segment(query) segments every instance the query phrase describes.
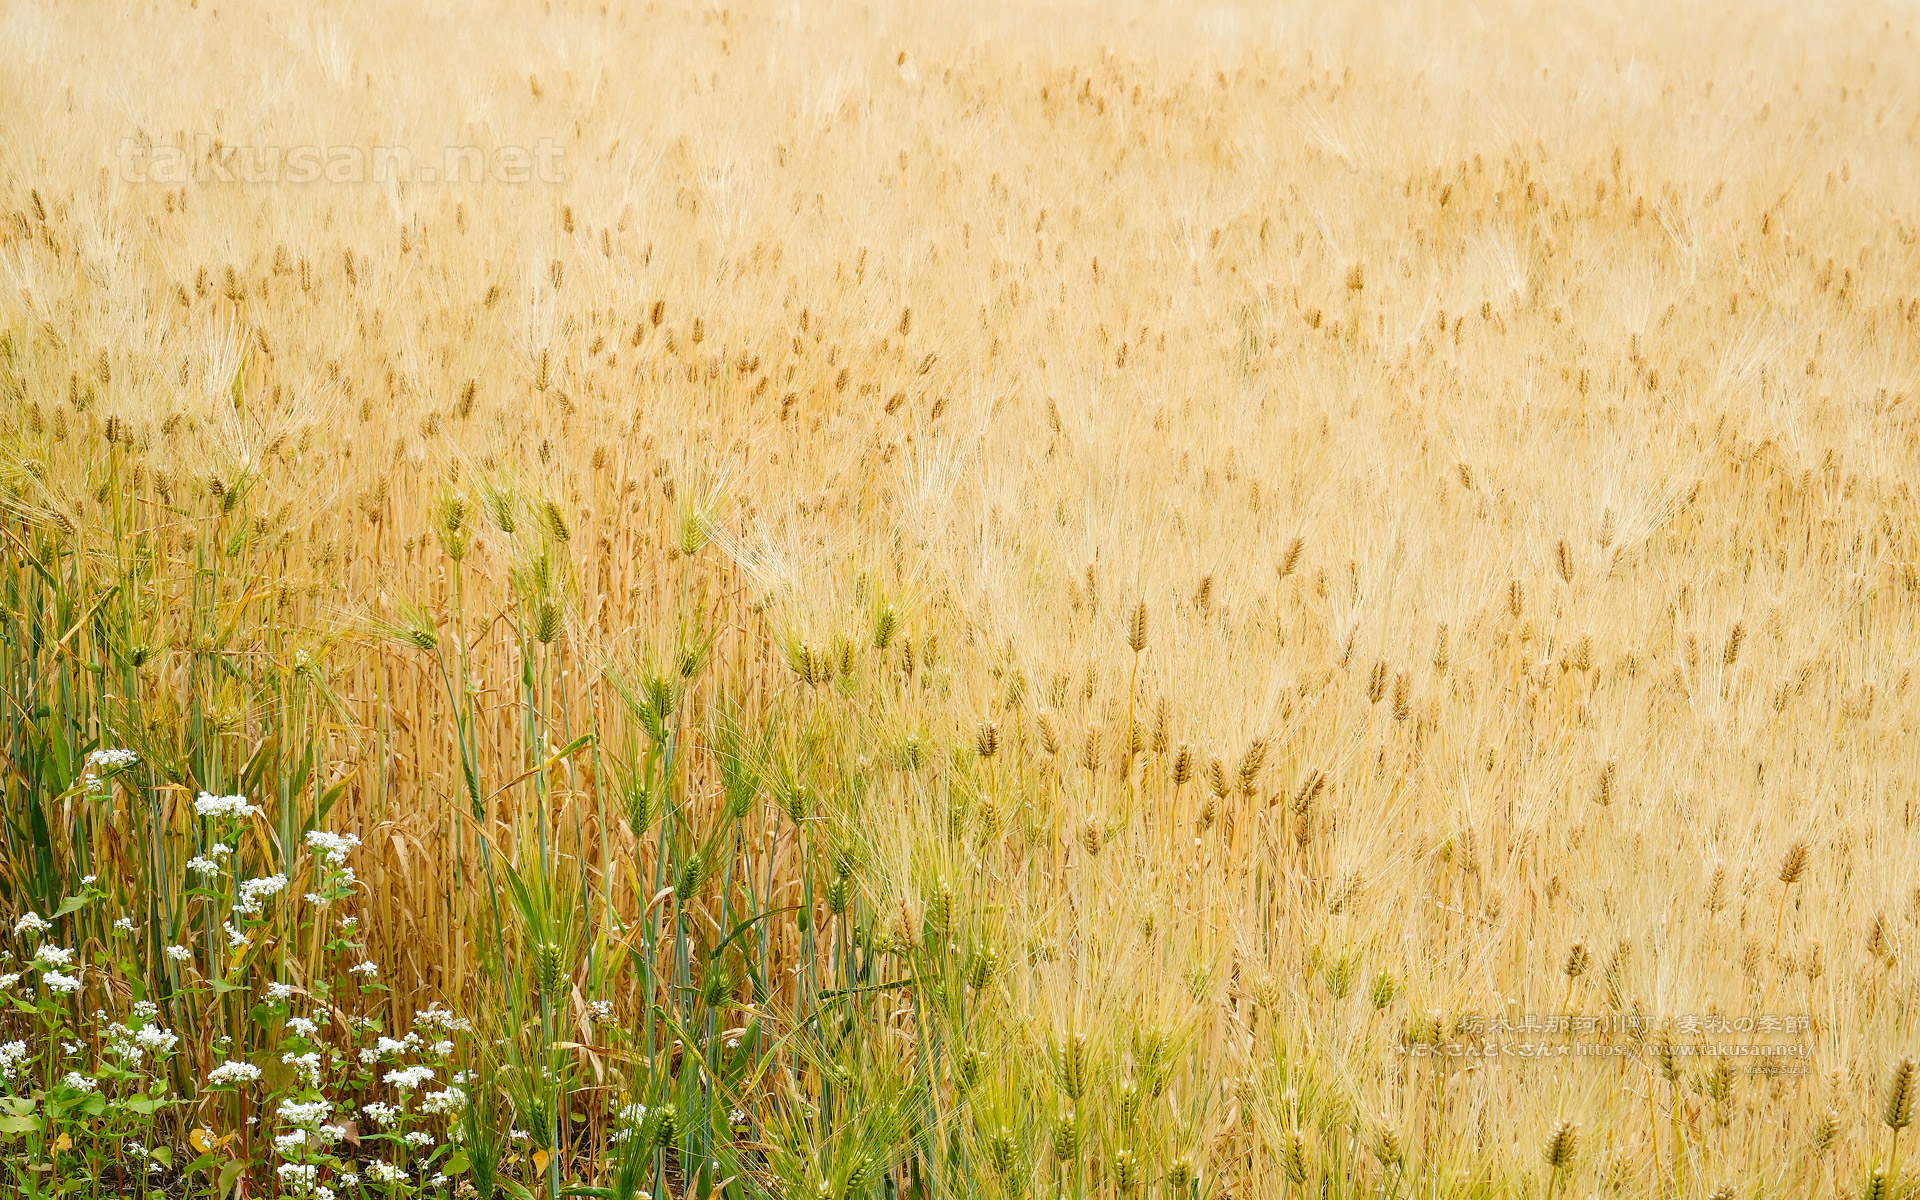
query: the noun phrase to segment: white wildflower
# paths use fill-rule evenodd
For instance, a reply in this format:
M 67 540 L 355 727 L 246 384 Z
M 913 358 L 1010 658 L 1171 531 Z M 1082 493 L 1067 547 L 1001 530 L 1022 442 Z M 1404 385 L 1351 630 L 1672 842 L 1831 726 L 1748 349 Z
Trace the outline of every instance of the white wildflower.
M 261 1067 L 241 1060 L 231 1060 L 215 1067 L 207 1076 L 207 1082 L 211 1085 L 239 1084 L 257 1081 L 262 1075 Z
M 360 839 L 352 833 L 341 834 L 318 830 L 313 830 L 306 835 L 307 845 L 320 854 L 328 865 L 337 867 L 343 865 L 350 852 L 361 845 Z
M 361 1111 L 373 1121 L 382 1126 L 391 1126 L 399 1114 L 399 1109 L 393 1105 L 383 1102 L 371 1102 L 361 1106 Z
M 278 1105 L 278 1115 L 284 1120 L 296 1126 L 309 1129 L 316 1129 L 332 1112 L 332 1103 L 324 1099 L 304 1102 L 284 1098 Z
M 216 818 L 220 817 L 244 819 L 261 811 L 248 803 L 246 797 L 241 795 L 216 796 L 202 791 L 195 802 L 195 814 L 204 818 Z
M 429 1115 L 447 1115 L 459 1113 L 464 1109 L 467 1098 L 465 1092 L 458 1087 L 450 1087 L 444 1090 L 428 1093 L 424 1098 L 420 1107 L 421 1113 Z
M 413 1066 L 388 1072 L 384 1077 L 385 1082 L 403 1090 L 415 1089 L 435 1078 L 432 1068 L 422 1065 Z

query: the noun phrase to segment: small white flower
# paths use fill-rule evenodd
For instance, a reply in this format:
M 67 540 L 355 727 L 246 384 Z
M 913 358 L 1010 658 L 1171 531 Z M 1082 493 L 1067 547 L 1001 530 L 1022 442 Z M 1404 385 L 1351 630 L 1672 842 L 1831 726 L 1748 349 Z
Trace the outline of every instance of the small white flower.
M 282 1063 L 293 1067 L 304 1075 L 310 1087 L 317 1089 L 320 1085 L 321 1060 L 318 1052 L 309 1052 L 301 1055 L 286 1053 L 282 1056 Z
M 261 1068 L 251 1063 L 240 1060 L 231 1060 L 215 1067 L 207 1076 L 207 1082 L 212 1085 L 237 1084 L 253 1082 L 258 1080 L 262 1074 Z
M 356 1187 L 360 1184 L 360 1176 L 354 1172 L 344 1172 L 337 1178 L 343 1187 L 351 1188 Z
M 134 1036 L 136 1043 L 158 1055 L 170 1054 L 177 1046 L 179 1039 L 176 1033 L 153 1026 L 147 1026 L 140 1029 Z
M 298 1192 L 311 1189 L 316 1181 L 318 1167 L 309 1164 L 285 1163 L 278 1167 L 276 1173 L 282 1184 Z
M 422 1131 L 413 1131 L 405 1135 L 405 1142 L 412 1146 L 424 1148 L 432 1146 L 434 1142 L 432 1135 Z
M 449 1032 L 463 1032 L 471 1030 L 471 1024 L 469 1020 L 454 1015 L 434 1002 L 428 1008 L 417 1013 L 414 1019 L 414 1025 L 438 1029 Z
M 453 1042 L 447 1039 L 443 1039 L 433 1043 L 430 1048 L 431 1052 L 437 1057 L 443 1058 L 451 1054 L 455 1048 Z
M 243 819 L 256 814 L 261 810 L 251 805 L 243 795 L 215 796 L 202 791 L 195 802 L 195 814 L 204 818 L 224 818 Z
M 370 979 L 376 977 L 379 971 L 378 965 L 370 960 L 366 960 L 349 969 L 351 973 L 362 975 Z
M 219 863 L 203 856 L 197 856 L 187 861 L 187 869 L 199 875 L 204 879 L 217 875 L 221 869 Z
M 224 930 L 228 937 L 230 949 L 238 949 L 247 945 L 250 941 L 249 936 L 230 921 L 224 923 Z
M 429 1115 L 447 1115 L 459 1113 L 464 1109 L 467 1097 L 459 1087 L 450 1087 L 444 1090 L 428 1093 L 424 1098 L 420 1106 L 420 1112 Z
M 396 1183 L 406 1178 L 407 1174 L 403 1169 L 393 1164 L 377 1161 L 370 1164 L 368 1168 L 369 1174 L 377 1181 L 385 1183 Z
M 130 934 L 135 930 L 131 918 L 123 917 L 115 921 L 113 928 L 120 933 Z
M 388 1072 L 384 1077 L 385 1082 L 402 1090 L 412 1090 L 433 1079 L 435 1074 L 432 1068 L 422 1065 L 413 1066 Z
M 164 951 L 166 957 L 175 962 L 183 962 L 188 960 L 192 957 L 192 953 L 187 947 L 176 944 L 167 946 Z
M 97 883 L 98 879 L 97 875 L 90 874 L 82 877 L 82 887 L 89 887 Z
M 295 1035 L 304 1039 L 311 1040 L 317 1032 L 317 1025 L 312 1019 L 301 1017 L 292 1017 L 287 1021 L 287 1026 Z
M 246 880 L 238 886 L 234 910 L 244 915 L 257 915 L 261 912 L 264 899 L 277 894 L 286 888 L 287 880 L 285 874 L 277 874 L 273 876 Z
M 399 1109 L 392 1105 L 382 1102 L 371 1102 L 361 1106 L 361 1111 L 372 1120 L 383 1126 L 390 1126 L 399 1114 Z
M 80 979 L 51 970 L 44 970 L 41 976 L 41 981 L 49 990 L 60 993 L 70 993 L 78 990 L 82 985 Z
M 138 761 L 138 756 L 134 751 L 126 749 L 97 749 L 89 755 L 88 761 L 92 765 L 112 770 L 128 767 Z
M 97 1085 L 94 1080 L 76 1071 L 69 1071 L 62 1079 L 63 1086 L 77 1091 L 90 1092 L 96 1090 Z
M 44 933 L 52 928 L 51 923 L 39 916 L 36 912 L 28 911 L 19 918 L 14 927 L 14 932 L 17 936 L 29 933 Z
M 20 978 L 20 973 L 9 973 L 0 976 L 0 989 L 10 989 Z
M 58 947 L 50 944 L 42 944 L 37 950 L 33 959 L 34 965 L 44 967 L 63 967 L 73 963 L 74 954 L 72 950 Z
M 315 1129 L 331 1114 L 332 1104 L 324 1099 L 302 1102 L 284 1098 L 278 1105 L 278 1116 L 296 1126 L 308 1129 Z
M 308 832 L 306 839 L 308 846 L 320 853 L 328 865 L 337 867 L 343 865 L 350 852 L 361 845 L 360 839 L 352 833 L 341 834 L 318 830 Z

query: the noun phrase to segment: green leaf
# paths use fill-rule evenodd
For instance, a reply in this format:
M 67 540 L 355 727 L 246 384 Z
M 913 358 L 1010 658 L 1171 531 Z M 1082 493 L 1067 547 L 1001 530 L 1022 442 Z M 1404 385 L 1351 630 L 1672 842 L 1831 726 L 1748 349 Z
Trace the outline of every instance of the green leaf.
M 0 1115 L 0 1134 L 12 1135 L 37 1131 L 40 1127 L 40 1122 L 36 1117 L 11 1114 Z
M 16 1116 L 32 1116 L 35 1111 L 35 1102 L 29 1097 L 0 1097 L 0 1105 Z
M 535 1200 L 527 1188 L 512 1179 L 502 1176 L 496 1180 L 497 1185 L 507 1190 L 514 1200 Z
M 79 910 L 87 904 L 89 898 L 82 894 L 67 897 L 51 916 L 55 919 Z
M 464 1150 L 455 1150 L 446 1160 L 440 1169 L 447 1175 L 452 1176 L 464 1173 L 470 1169 L 471 1165 L 470 1159 Z
M 78 1107 L 80 1111 L 84 1112 L 88 1115 L 97 1117 L 103 1115 L 107 1109 L 108 1101 L 106 1096 L 96 1092 L 88 1096 Z
M 245 1170 L 246 1164 L 238 1160 L 229 1160 L 221 1165 L 218 1176 L 216 1195 L 224 1199 Z

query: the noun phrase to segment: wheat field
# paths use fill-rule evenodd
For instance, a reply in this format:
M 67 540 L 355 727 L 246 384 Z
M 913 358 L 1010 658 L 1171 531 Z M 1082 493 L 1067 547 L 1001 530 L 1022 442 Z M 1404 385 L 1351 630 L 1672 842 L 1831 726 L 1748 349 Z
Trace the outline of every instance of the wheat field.
M 264 808 L 230 852 L 287 875 L 307 828 L 351 831 L 372 1013 L 396 1033 L 433 1004 L 472 1017 L 508 1068 L 500 1178 L 480 1167 L 484 1082 L 468 1082 L 460 1164 L 377 1192 L 706 1196 L 1905 1196 L 1920 904 L 1914 663 L 1920 644 L 1920 86 L 1913 11 L 1900 5 L 1018 6 L 159 4 L 66 7 L 19 1 L 0 8 L 0 475 L 9 561 L 6 927 L 59 905 L 84 869 L 108 880 L 67 941 L 104 946 L 128 913 L 134 999 L 179 997 L 179 1157 L 149 1171 L 159 1188 L 349 1193 L 345 1160 L 273 1156 L 205 1073 L 265 1029 L 224 991 L 247 971 L 319 992 L 298 932 L 218 939 L 197 985 L 158 953 L 199 919 L 154 847 L 210 854 L 187 795 L 249 791 Z M 110 1195 L 125 1166 L 59 1167 L 53 1090 L 12 1085 L 18 1152 Z M 447 148 L 547 147 L 556 170 L 521 179 L 426 179 Z M 621 1103 L 646 1091 L 678 1097 L 657 1157 L 622 1174 Z M 115 818 L 74 807 L 78 751 L 135 748 Z M 338 179 L 276 176 L 293 147 L 349 148 Z M 370 148 L 398 146 L 413 166 L 378 178 Z

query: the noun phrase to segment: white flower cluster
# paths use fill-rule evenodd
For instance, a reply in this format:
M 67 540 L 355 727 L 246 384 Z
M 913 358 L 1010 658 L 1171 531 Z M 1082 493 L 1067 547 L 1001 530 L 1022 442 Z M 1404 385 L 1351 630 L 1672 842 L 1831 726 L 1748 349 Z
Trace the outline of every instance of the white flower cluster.
M 317 1181 L 317 1167 L 310 1164 L 282 1163 L 277 1169 L 277 1174 L 283 1186 L 297 1193 L 309 1191 Z
M 27 1055 L 27 1046 L 23 1039 L 0 1044 L 0 1079 L 11 1080 Z
M 244 915 L 259 915 L 262 910 L 262 903 L 264 899 L 282 892 L 288 883 L 284 873 L 245 881 L 239 885 L 234 910 Z
M 41 975 L 41 983 L 52 992 L 64 994 L 71 993 L 79 990 L 82 984 L 78 977 L 70 976 L 54 970 L 44 970 Z
M 222 843 L 216 843 L 208 848 L 208 854 L 204 856 L 196 856 L 186 863 L 186 868 L 205 879 L 209 879 L 219 874 L 222 862 L 232 851 Z
M 298 1055 L 288 1052 L 282 1055 L 282 1063 L 290 1066 L 303 1075 L 311 1088 L 319 1089 L 321 1080 L 321 1056 L 317 1051 Z
M 322 856 L 327 865 L 335 867 L 343 866 L 350 852 L 361 845 L 360 839 L 352 833 L 342 834 L 319 830 L 312 830 L 306 836 L 307 845 Z
M 465 1092 L 457 1087 L 449 1087 L 445 1090 L 427 1093 L 421 1104 L 420 1110 L 424 1115 L 453 1115 L 464 1111 L 467 1099 Z
M 117 1022 L 107 1025 L 106 1036 L 108 1050 L 130 1063 L 139 1063 L 149 1050 L 162 1057 L 171 1054 L 177 1047 L 179 1040 L 177 1033 L 155 1026 L 144 1026 L 135 1031 Z
M 272 982 L 267 985 L 266 992 L 268 999 L 274 1001 L 290 1001 L 294 993 L 292 985 L 281 982 Z
M 448 1032 L 470 1032 L 472 1027 L 468 1019 L 457 1016 L 435 1003 L 415 1015 L 414 1022 L 416 1026 L 438 1029 Z
M 50 922 L 39 916 L 36 912 L 28 911 L 21 916 L 15 924 L 13 932 L 17 935 L 24 935 L 30 933 L 44 933 L 51 930 L 52 926 Z
M 167 946 L 164 951 L 165 955 L 171 960 L 177 962 L 187 961 L 192 957 L 192 953 L 187 947 L 176 944 Z
M 308 1129 L 315 1129 L 332 1113 L 332 1104 L 324 1099 L 302 1102 L 284 1098 L 277 1107 L 280 1118 L 295 1126 Z
M 56 968 L 71 965 L 75 956 L 72 950 L 58 947 L 51 944 L 43 944 L 37 948 L 33 961 L 34 966 L 44 968 Z
M 96 1081 L 76 1071 L 68 1071 L 62 1079 L 62 1085 L 73 1090 L 83 1092 L 94 1092 L 97 1087 Z
M 221 818 L 244 819 L 259 813 L 261 809 L 248 803 L 244 795 L 215 796 L 206 792 L 201 792 L 195 802 L 196 815 L 205 818 Z
M 401 1111 L 393 1105 L 382 1102 L 371 1102 L 363 1105 L 361 1111 L 370 1119 L 382 1126 L 391 1126 Z
M 301 1017 L 290 1017 L 287 1022 L 287 1028 L 300 1038 L 307 1040 L 312 1040 L 317 1032 L 317 1024 L 309 1018 Z
M 239 1060 L 229 1060 L 212 1069 L 206 1078 L 209 1085 L 239 1084 L 257 1081 L 262 1075 L 261 1068 L 254 1064 Z
M 432 1068 L 422 1065 L 413 1066 L 388 1072 L 384 1077 L 385 1082 L 403 1090 L 415 1089 L 434 1078 L 434 1072 Z
M 398 1166 L 384 1162 L 377 1161 L 370 1164 L 368 1168 L 369 1174 L 377 1181 L 383 1183 L 398 1183 L 407 1177 L 406 1171 Z
M 98 749 L 89 754 L 80 782 L 84 791 L 90 795 L 98 796 L 104 794 L 104 784 L 99 771 L 115 772 L 131 766 L 138 761 L 138 755 L 132 751 L 123 749 Z

